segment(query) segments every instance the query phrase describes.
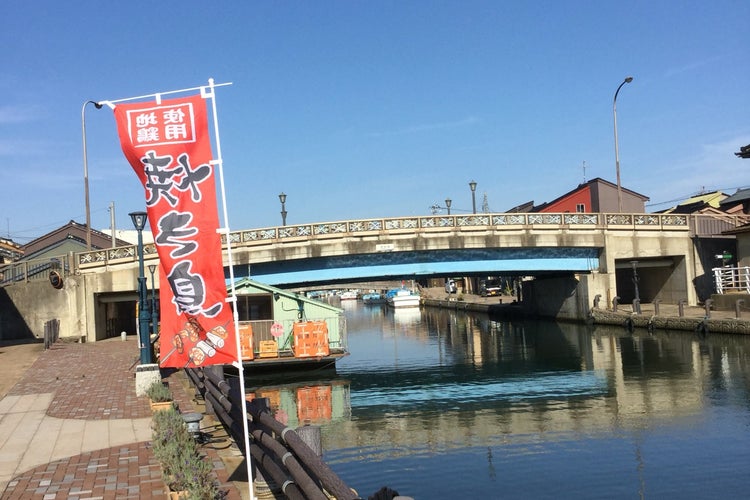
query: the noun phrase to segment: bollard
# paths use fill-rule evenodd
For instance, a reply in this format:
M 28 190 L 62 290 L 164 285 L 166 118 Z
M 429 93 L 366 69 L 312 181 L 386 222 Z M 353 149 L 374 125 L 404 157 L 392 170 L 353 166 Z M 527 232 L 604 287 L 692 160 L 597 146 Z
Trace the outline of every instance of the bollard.
M 705 308 L 705 316 L 706 318 L 710 318 L 710 311 L 713 301 L 713 299 L 706 299 L 704 306 Z
M 295 430 L 299 436 L 319 458 L 323 453 L 322 448 L 321 427 L 307 424 L 306 425 L 299 427 Z
M 613 312 L 617 312 L 617 308 L 620 298 L 621 297 L 617 296 L 613 298 L 612 302 L 613 308 Z
M 686 302 L 686 300 L 682 299 L 679 301 L 678 302 L 678 313 L 679 317 L 683 317 L 684 315 L 684 306 Z
M 601 294 L 598 294 L 594 296 L 593 307 L 597 309 L 599 308 L 599 303 L 601 298 Z
M 741 306 L 744 305 L 744 300 L 740 299 L 738 299 L 735 304 L 736 319 L 737 318 L 739 319 L 741 316 Z
M 126 341 L 126 337 L 127 335 L 126 331 L 122 331 L 121 334 L 121 339 L 122 341 Z
M 659 305 L 662 299 L 656 299 L 653 301 L 654 307 L 654 315 L 657 316 L 659 315 L 659 310 L 660 312 Z

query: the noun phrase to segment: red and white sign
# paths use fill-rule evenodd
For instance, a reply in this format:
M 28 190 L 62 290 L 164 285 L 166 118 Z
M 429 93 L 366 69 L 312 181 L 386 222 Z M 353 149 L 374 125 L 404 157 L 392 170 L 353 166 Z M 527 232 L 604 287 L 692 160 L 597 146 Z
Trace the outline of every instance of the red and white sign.
M 205 101 L 200 95 L 156 102 L 119 104 L 114 108 L 122 150 L 144 186 L 148 217 L 160 261 L 160 296 L 161 306 L 160 365 L 167 367 L 190 367 L 232 363 L 238 359 L 232 312 L 228 304 L 223 266 L 215 183 Z

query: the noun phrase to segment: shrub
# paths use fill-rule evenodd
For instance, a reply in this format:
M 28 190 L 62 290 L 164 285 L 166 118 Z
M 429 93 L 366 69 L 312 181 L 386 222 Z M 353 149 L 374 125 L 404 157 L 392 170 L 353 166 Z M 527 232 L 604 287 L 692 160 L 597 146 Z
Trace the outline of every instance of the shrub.
M 167 410 L 154 413 L 152 421 L 152 444 L 154 456 L 161 465 L 163 470 L 165 483 L 173 491 L 187 491 L 189 499 L 204 500 L 210 500 L 217 499 L 223 496 L 213 475 L 210 463 L 205 460 L 179 412 L 174 407 Z
M 168 402 L 173 400 L 172 394 L 169 389 L 165 384 L 160 381 L 155 381 L 152 385 L 147 388 L 146 393 L 150 400 L 154 402 Z

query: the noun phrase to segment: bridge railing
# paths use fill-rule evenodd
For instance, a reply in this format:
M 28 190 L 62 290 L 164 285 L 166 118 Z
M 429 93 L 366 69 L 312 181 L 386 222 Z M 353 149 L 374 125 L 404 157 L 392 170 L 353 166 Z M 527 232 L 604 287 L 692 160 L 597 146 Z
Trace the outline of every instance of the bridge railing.
M 563 228 L 567 230 L 584 230 L 597 229 L 614 230 L 681 231 L 693 233 L 700 236 L 714 235 L 750 221 L 748 216 L 724 216 L 677 214 L 570 213 L 483 213 L 466 215 L 439 215 L 336 221 L 241 230 L 229 233 L 229 239 L 235 247 L 241 248 L 287 241 L 301 241 L 309 239 L 322 239 L 385 233 L 402 234 L 411 232 L 472 231 L 490 230 L 495 231 L 526 229 L 555 230 Z M 78 270 L 135 261 L 137 256 L 136 245 L 76 253 L 76 263 Z M 144 245 L 145 259 L 157 258 L 154 244 Z M 226 245 L 226 236 L 222 234 L 222 243 Z
M 30 281 L 49 280 L 51 272 L 55 271 L 59 273 L 64 277 L 72 271 L 73 254 L 61 255 L 39 259 L 15 262 L 0 266 L 0 286 L 5 286 L 17 283 L 22 283 Z

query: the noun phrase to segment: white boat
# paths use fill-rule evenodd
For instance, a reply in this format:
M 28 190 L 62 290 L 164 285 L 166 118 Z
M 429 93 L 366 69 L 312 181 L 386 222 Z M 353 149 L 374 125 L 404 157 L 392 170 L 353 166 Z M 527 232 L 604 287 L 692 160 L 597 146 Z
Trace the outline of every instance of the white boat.
M 340 296 L 341 301 L 345 300 L 356 300 L 358 299 L 358 295 L 356 291 L 344 291 Z
M 396 289 L 388 292 L 386 296 L 386 300 L 389 306 L 396 308 L 419 307 L 420 303 L 420 296 L 407 289 Z

